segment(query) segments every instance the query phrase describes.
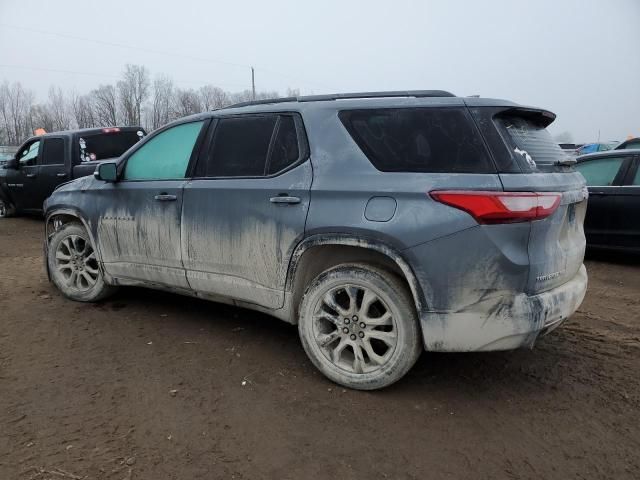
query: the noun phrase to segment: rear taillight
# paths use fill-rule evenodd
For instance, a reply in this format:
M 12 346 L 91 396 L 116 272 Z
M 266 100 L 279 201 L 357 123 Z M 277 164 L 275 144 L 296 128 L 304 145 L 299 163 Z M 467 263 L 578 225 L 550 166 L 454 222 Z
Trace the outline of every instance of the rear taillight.
M 465 211 L 473 216 L 477 222 L 483 224 L 512 223 L 543 219 L 551 215 L 557 208 L 561 199 L 561 193 L 511 192 L 479 191 L 433 191 L 429 193 L 432 198 L 439 202 Z

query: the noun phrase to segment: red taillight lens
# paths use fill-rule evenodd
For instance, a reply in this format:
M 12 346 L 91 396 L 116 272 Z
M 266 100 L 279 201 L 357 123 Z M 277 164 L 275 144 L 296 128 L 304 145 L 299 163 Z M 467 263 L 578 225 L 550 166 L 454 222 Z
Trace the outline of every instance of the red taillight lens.
M 543 219 L 551 215 L 557 208 L 560 203 L 561 193 L 511 192 L 479 191 L 431 191 L 430 196 L 438 202 L 463 210 L 472 215 L 481 224 L 512 223 Z

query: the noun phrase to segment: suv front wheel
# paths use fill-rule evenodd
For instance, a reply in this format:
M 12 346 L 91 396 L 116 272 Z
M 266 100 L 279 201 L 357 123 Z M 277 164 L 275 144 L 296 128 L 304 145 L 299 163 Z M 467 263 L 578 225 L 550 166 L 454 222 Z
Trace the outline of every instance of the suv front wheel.
M 75 301 L 92 302 L 101 300 L 112 294 L 117 289 L 105 283 L 102 272 L 99 266 L 95 250 L 85 229 L 77 223 L 68 223 L 60 228 L 53 236 L 48 249 L 48 265 L 52 281 L 65 296 Z
M 314 365 L 327 377 L 338 384 L 354 389 L 371 390 L 388 386 L 403 377 L 416 361 L 422 350 L 416 312 L 410 295 L 400 280 L 393 274 L 368 265 L 339 265 L 324 272 L 311 282 L 303 297 L 300 308 L 299 331 L 303 346 Z

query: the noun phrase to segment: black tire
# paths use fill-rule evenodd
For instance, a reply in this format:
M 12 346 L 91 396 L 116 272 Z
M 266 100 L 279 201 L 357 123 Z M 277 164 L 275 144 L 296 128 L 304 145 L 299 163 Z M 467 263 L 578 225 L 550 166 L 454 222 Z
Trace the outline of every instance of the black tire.
M 49 245 L 47 262 L 52 281 L 65 297 L 80 302 L 96 302 L 102 300 L 116 292 L 117 288 L 106 283 L 101 269 L 95 257 L 95 250 L 84 227 L 76 223 L 68 223 L 55 233 Z M 87 253 L 83 256 L 74 254 L 83 250 Z M 92 278 L 93 283 L 86 279 Z M 89 253 L 93 251 L 93 256 Z
M 7 204 L 2 200 L 0 198 L 0 219 L 9 217 L 13 216 L 15 212 L 14 211 L 13 207 L 11 205 Z
M 322 273 L 310 283 L 301 301 L 299 312 L 299 333 L 305 351 L 315 366 L 332 381 L 345 387 L 362 390 L 373 390 L 389 386 L 403 377 L 416 362 L 422 350 L 421 334 L 412 297 L 403 284 L 393 273 L 365 264 L 346 264 L 334 267 Z

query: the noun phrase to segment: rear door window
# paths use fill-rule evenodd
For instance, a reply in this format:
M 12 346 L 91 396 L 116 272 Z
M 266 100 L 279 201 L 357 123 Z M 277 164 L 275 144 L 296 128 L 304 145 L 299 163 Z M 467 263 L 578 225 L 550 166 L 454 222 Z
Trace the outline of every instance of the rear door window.
M 211 148 L 207 156 L 197 166 L 196 175 L 200 177 L 260 177 L 277 174 L 297 163 L 301 157 L 298 131 L 293 114 L 261 114 L 222 118 L 217 121 Z
M 402 108 L 341 111 L 340 118 L 351 136 L 373 165 L 379 170 L 386 172 L 475 173 L 495 173 L 495 169 L 487 153 L 479 133 L 465 109 L 459 108 Z
M 41 165 L 62 165 L 65 163 L 64 150 L 64 140 L 61 138 L 48 138 L 44 141 L 43 150 Z
M 614 181 L 625 159 L 624 157 L 609 157 L 590 160 L 577 164 L 576 168 L 585 178 L 588 186 L 610 186 L 614 184 Z

